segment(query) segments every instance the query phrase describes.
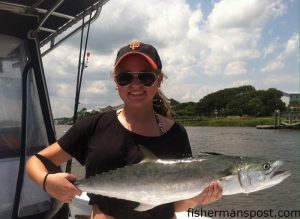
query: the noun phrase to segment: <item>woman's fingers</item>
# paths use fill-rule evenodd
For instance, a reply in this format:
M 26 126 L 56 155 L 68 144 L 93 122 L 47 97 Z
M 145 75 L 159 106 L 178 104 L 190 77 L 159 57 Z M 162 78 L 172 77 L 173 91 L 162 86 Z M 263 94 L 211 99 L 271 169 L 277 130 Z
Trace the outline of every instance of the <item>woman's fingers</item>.
M 223 193 L 223 188 L 220 184 L 220 183 L 216 181 L 214 185 L 214 193 L 211 195 L 217 200 L 218 200 L 222 197 Z
M 201 194 L 199 195 L 198 199 L 198 203 L 203 205 L 208 204 L 214 202 L 218 200 L 222 197 L 223 189 L 221 185 L 216 181 L 213 181 L 209 186 L 205 188 Z
M 76 180 L 76 177 L 71 174 L 65 173 L 58 173 L 56 174 L 49 174 L 46 183 L 46 189 L 48 193 L 57 199 L 61 201 L 69 204 L 76 195 L 81 195 L 81 191 L 74 185 L 71 182 Z

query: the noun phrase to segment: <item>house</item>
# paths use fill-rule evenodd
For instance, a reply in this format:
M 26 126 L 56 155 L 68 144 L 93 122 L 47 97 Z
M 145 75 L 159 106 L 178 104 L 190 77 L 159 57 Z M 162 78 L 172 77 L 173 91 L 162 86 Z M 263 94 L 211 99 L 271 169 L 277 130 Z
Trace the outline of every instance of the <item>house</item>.
M 300 93 L 295 93 L 297 92 L 291 93 L 287 93 L 283 92 L 283 94 L 281 98 L 281 99 L 285 104 L 285 105 L 290 107 L 291 111 L 292 110 L 300 111 Z

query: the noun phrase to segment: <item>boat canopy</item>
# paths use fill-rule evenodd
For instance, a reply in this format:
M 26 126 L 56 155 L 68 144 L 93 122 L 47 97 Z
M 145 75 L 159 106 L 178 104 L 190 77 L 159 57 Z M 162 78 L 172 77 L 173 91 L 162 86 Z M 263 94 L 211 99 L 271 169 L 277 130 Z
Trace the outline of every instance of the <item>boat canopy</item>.
M 58 45 L 81 29 L 82 23 L 67 34 L 65 32 L 75 25 L 83 18 L 88 15 L 93 14 L 91 17 L 91 21 L 95 20 L 100 14 L 102 7 L 109 0 L 11 0 L 9 1 L 0 1 L 0 10 L 4 10 L 0 15 L 0 20 L 6 20 L 3 29 L 1 26 L 1 32 L 15 35 L 16 36 L 26 36 L 30 38 L 37 38 L 40 46 L 41 47 L 49 43 L 49 48 L 43 53 L 46 54 L 56 47 Z M 56 38 L 64 32 L 65 36 L 57 42 L 55 42 Z M 86 20 L 84 25 L 87 25 L 90 21 Z M 5 10 L 8 13 L 4 13 Z

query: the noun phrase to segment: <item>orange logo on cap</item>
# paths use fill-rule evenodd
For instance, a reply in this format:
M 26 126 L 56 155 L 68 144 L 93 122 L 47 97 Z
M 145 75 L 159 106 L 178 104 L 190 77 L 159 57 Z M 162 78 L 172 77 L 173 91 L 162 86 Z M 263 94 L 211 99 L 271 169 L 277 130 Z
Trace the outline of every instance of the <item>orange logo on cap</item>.
M 136 41 L 134 41 L 130 43 L 129 47 L 133 50 L 140 47 L 141 43 L 142 42 Z

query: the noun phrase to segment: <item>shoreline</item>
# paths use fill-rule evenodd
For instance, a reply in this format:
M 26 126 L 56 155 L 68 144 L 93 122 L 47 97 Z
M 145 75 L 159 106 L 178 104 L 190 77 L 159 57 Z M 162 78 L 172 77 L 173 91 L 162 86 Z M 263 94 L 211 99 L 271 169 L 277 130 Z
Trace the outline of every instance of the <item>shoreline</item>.
M 272 117 L 259 117 L 253 118 L 255 117 L 249 117 L 229 116 L 227 117 L 208 118 L 206 117 L 196 118 L 190 117 L 192 118 L 179 119 L 175 119 L 177 122 L 185 126 L 202 126 L 221 127 L 255 127 L 259 125 L 274 125 L 274 118 Z
M 195 117 L 192 116 L 188 117 L 178 117 L 174 119 L 177 122 L 184 126 L 203 127 L 203 126 L 212 127 L 253 127 L 276 126 L 275 121 L 273 116 L 265 117 L 258 117 L 242 116 L 238 116 L 216 117 L 215 118 L 209 117 Z M 66 122 L 59 122 L 61 123 L 56 123 L 56 125 L 72 125 L 72 123 Z M 284 127 L 286 128 L 290 127 L 288 125 Z M 283 119 L 282 123 L 286 122 Z

